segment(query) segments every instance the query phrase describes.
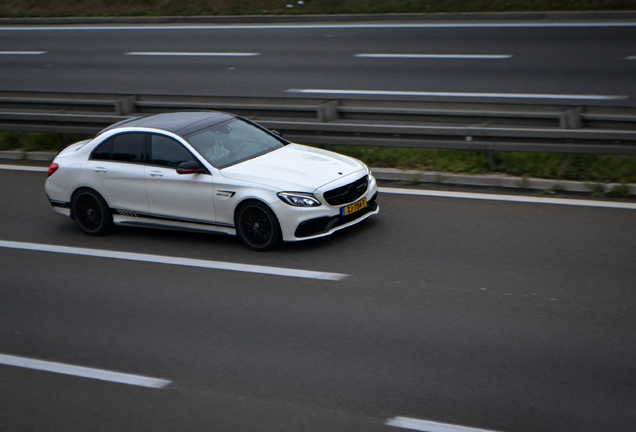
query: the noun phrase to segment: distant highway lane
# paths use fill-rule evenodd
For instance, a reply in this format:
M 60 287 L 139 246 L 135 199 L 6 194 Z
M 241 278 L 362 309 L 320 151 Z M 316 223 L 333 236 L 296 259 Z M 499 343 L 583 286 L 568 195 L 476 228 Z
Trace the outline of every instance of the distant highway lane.
M 64 27 L 0 27 L 0 90 L 230 96 L 347 98 L 363 97 L 418 100 L 467 101 L 625 105 L 636 106 L 636 23 L 517 23 L 451 23 L 433 24 L 401 23 L 288 25 Z
M 252 253 L 231 237 L 124 228 L 99 239 L 82 235 L 71 221 L 51 211 L 43 191 L 44 173 L 0 170 L 0 417 L 3 431 L 43 430 L 154 431 L 187 430 L 242 431 L 396 431 L 419 420 L 504 432 L 583 432 L 636 430 L 636 370 L 634 366 L 636 309 L 636 225 L 635 210 L 380 194 L 380 215 L 326 239 L 286 245 L 270 253 Z M 339 279 L 308 278 L 183 265 L 196 260 L 347 275 Z M 54 247 L 121 252 L 121 257 L 60 253 Z M 178 264 L 134 259 L 151 255 L 187 259 Z M 51 246 L 37 250 L 11 247 L 26 244 Z

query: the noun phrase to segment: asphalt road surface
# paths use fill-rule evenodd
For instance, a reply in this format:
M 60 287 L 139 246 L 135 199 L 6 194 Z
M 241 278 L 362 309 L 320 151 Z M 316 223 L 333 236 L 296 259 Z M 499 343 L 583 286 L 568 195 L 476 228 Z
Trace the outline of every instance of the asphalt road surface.
M 45 173 L 0 171 L 0 354 L 168 380 L 167 387 L 150 388 L 0 364 L 0 430 L 5 431 L 186 431 L 400 431 L 386 422 L 398 416 L 505 432 L 630 432 L 636 430 L 636 315 L 636 212 L 628 209 L 611 209 L 380 194 L 381 214 L 357 226 L 322 240 L 286 245 L 270 253 L 253 253 L 231 237 L 124 228 L 100 239 L 82 235 L 72 221 L 52 212 L 43 191 Z M 20 249 L 8 246 L 27 243 L 124 252 L 346 274 L 343 280 L 322 280 Z
M 441 24 L 401 23 L 236 26 L 41 27 L 37 29 L 21 27 L 0 27 L 0 90 L 229 96 L 350 98 L 359 97 L 419 100 L 582 104 L 636 105 L 636 23 L 556 23 L 552 22 L 516 23 L 446 23 Z

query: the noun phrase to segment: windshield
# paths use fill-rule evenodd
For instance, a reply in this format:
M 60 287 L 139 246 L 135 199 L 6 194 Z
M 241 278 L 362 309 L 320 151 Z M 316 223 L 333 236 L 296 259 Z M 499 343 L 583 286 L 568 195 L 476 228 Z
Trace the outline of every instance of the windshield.
M 204 158 L 217 169 L 224 168 L 283 147 L 282 143 L 274 137 L 261 129 L 242 120 L 236 118 L 212 126 L 184 137 L 198 152 Z

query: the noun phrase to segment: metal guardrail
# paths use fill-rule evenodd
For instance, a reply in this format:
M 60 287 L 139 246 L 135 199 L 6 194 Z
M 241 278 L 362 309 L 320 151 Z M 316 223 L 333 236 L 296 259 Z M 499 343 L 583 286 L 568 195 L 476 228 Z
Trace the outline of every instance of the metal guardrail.
M 636 155 L 636 108 L 622 107 L 423 102 L 355 99 L 319 99 L 175 96 L 10 92 L 0 92 L 0 131 L 49 132 L 68 134 L 93 134 L 113 123 L 134 116 L 184 110 L 216 110 L 232 112 L 252 119 L 266 127 L 278 130 L 291 141 L 317 145 L 351 145 L 498 151 L 549 152 Z

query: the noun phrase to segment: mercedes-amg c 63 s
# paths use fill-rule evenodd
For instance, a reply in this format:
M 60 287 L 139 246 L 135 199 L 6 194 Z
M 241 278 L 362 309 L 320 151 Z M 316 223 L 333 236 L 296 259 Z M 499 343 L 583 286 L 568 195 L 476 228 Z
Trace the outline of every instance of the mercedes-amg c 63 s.
M 321 237 L 355 224 L 378 212 L 376 182 L 367 166 L 358 160 L 331 152 L 289 142 L 278 135 L 244 118 L 222 112 L 181 112 L 134 118 L 120 122 L 103 130 L 93 139 L 74 144 L 61 151 L 50 166 L 45 191 L 55 212 L 71 217 L 82 231 L 90 235 L 106 234 L 112 224 L 200 231 L 237 235 L 249 248 L 268 251 L 282 241 L 297 241 Z

